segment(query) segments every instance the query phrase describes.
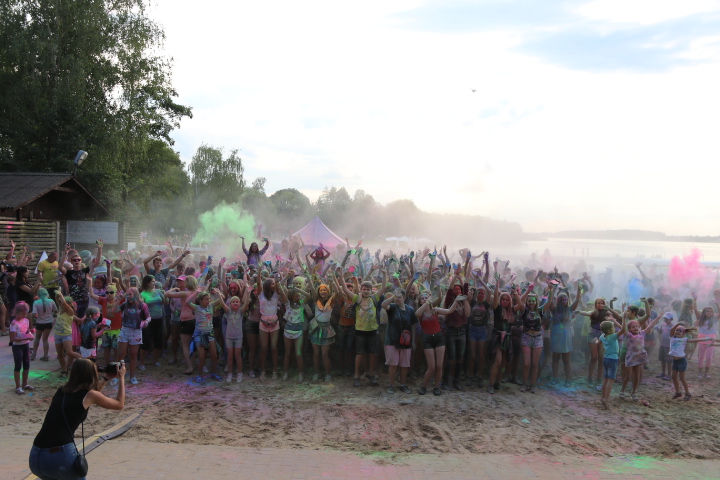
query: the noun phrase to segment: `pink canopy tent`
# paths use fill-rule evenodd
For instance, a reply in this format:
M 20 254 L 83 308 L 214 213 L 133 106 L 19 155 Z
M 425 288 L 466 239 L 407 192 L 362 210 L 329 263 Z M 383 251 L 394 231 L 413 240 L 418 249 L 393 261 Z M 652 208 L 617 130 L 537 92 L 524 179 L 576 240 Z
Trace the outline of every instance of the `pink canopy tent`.
M 330 230 L 321 220 L 317 215 L 308 224 L 298 231 L 293 234 L 300 237 L 306 245 L 310 245 L 317 246 L 321 243 L 328 249 L 336 247 L 339 244 L 344 244 L 345 240 L 340 237 Z

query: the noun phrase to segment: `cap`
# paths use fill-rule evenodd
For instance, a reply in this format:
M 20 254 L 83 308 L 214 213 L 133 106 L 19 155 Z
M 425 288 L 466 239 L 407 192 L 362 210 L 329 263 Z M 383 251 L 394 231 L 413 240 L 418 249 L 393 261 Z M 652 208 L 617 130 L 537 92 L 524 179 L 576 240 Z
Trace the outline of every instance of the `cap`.
M 185 281 L 187 277 L 186 275 L 181 275 L 177 277 L 177 280 L 180 281 Z
M 666 312 L 663 316 L 664 318 L 669 319 L 674 319 L 674 314 L 671 312 Z

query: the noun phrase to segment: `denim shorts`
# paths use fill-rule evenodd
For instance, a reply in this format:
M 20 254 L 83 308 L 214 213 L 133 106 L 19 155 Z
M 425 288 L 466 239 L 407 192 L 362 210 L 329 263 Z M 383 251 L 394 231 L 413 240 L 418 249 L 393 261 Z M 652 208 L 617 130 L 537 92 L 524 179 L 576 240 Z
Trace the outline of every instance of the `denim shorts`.
M 72 341 L 72 335 L 59 336 L 55 335 L 54 340 L 55 344 L 61 344 L 67 341 L 73 342 Z
M 609 379 L 615 379 L 617 375 L 617 370 L 620 360 L 606 357 L 603 360 L 604 378 Z
M 214 332 L 210 332 L 206 333 L 202 332 L 196 330 L 194 334 L 192 339 L 196 346 L 197 347 L 209 347 L 210 343 L 215 341 Z
M 446 346 L 445 337 L 442 332 L 438 332 L 434 334 L 422 334 L 423 349 L 433 349 Z
M 687 358 L 685 357 L 681 357 L 683 358 L 679 358 L 673 359 L 672 364 L 672 370 L 675 371 L 681 372 L 685 372 L 687 368 Z
M 523 333 L 521 344 L 523 346 L 527 346 L 531 348 L 543 348 L 544 342 L 541 334 L 534 335 L 530 335 L 526 333 Z
M 605 357 L 603 360 L 603 370 L 605 370 L 605 378 L 610 378 L 614 380 L 617 375 L 617 367 L 620 362 L 617 358 L 609 358 Z
M 487 326 L 477 326 L 469 325 L 469 340 L 473 342 L 487 341 Z
M 32 446 L 29 458 L 29 464 L 31 472 L 39 478 L 52 478 L 60 480 L 70 479 L 77 480 L 86 477 L 78 477 L 72 470 L 72 466 L 78 454 L 74 443 L 69 443 L 59 447 L 49 448 L 40 448 Z
M 120 331 L 118 339 L 118 343 L 127 343 L 130 345 L 142 345 L 142 329 L 136 329 L 124 326 L 123 326 Z
M 356 331 L 355 341 L 356 355 L 363 355 L 367 354 L 378 355 L 380 348 L 378 337 L 378 330 L 371 331 Z
M 600 338 L 601 332 L 600 330 L 597 330 L 593 328 L 590 328 L 587 338 L 587 343 L 592 344 L 594 344 L 596 340 Z

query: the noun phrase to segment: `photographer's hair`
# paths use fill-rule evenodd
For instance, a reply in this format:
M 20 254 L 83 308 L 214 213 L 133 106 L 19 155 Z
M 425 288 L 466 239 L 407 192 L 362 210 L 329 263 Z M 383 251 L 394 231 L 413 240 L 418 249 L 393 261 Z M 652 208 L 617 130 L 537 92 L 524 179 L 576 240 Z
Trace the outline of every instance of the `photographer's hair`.
M 15 308 L 14 308 L 12 313 L 16 316 L 21 313 L 23 313 L 25 317 L 26 316 L 27 316 L 30 310 L 30 309 L 27 303 L 23 301 L 19 301 L 15 304 Z
M 62 388 L 64 393 L 73 393 L 82 390 L 98 390 L 98 376 L 95 363 L 88 359 L 83 358 L 75 360 L 71 368 L 68 380 Z
M 142 280 L 141 289 L 141 291 L 146 291 L 150 290 L 150 286 L 152 285 L 154 286 L 155 281 L 155 277 L 150 275 L 145 275 Z

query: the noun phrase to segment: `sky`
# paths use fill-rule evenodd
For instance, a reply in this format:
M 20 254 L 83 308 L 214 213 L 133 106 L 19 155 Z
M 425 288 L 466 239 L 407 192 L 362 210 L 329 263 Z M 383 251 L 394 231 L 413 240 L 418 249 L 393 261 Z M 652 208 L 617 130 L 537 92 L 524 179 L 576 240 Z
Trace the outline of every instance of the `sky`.
M 720 127 L 720 0 L 603 0 L 581 1 L 528 0 L 424 1 L 278 1 L 270 2 L 157 0 L 149 12 L 166 30 L 164 54 L 174 59 L 173 80 L 180 102 L 193 108 L 193 119 L 184 119 L 172 136 L 183 161 L 189 162 L 200 144 L 240 150 L 248 183 L 257 177 L 266 177 L 266 193 L 294 187 L 315 201 L 325 187 L 345 187 L 351 195 L 360 188 L 383 204 L 409 197 L 424 211 L 481 215 L 520 223 L 526 233 L 579 229 L 640 229 L 692 235 L 720 235 L 717 211 Z

